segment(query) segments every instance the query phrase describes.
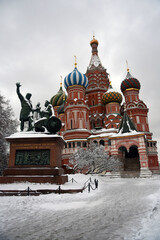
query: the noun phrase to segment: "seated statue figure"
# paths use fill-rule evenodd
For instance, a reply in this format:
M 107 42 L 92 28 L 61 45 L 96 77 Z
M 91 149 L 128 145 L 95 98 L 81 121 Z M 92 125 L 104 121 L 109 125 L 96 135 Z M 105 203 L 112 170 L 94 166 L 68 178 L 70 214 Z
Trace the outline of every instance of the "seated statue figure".
M 35 120 L 34 128 L 35 126 L 35 131 L 40 132 L 45 132 L 46 126 L 47 128 L 47 123 L 49 119 L 53 114 L 53 110 L 52 106 L 49 101 L 46 100 L 44 105 L 45 107 L 46 108 L 42 111 L 40 111 L 40 117 L 36 122 Z
M 53 108 L 49 101 L 45 101 L 45 109 L 42 111 L 40 111 L 40 117 L 39 119 L 35 121 L 34 126 L 36 132 L 45 132 L 46 129 L 49 133 L 50 133 L 54 134 L 58 132 L 61 128 L 61 121 L 57 117 L 53 116 Z
M 22 132 L 24 129 L 24 122 L 28 122 L 28 131 L 32 130 L 33 128 L 32 124 L 33 122 L 33 111 L 32 104 L 30 100 L 30 99 L 32 95 L 33 94 L 27 93 L 25 98 L 20 92 L 21 83 L 20 85 L 20 83 L 16 83 L 17 89 L 17 94 L 21 102 L 20 120 L 21 121 L 20 128 Z

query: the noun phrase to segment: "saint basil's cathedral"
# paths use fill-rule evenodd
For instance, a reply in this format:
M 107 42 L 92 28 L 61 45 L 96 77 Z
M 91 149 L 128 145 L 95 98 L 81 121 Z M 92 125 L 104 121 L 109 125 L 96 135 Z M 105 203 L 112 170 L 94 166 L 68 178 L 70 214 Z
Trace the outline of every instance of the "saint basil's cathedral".
M 67 92 L 67 97 L 62 88 L 62 81 L 58 93 L 51 98 L 51 103 L 54 109 L 55 115 L 57 117 L 61 120 L 62 126 L 60 133 L 66 142 L 62 157 L 63 165 L 67 165 L 71 154 L 75 152 L 80 147 L 86 149 L 91 141 L 99 145 L 103 145 L 110 156 L 117 156 L 121 158 L 123 163 L 123 167 L 125 171 L 130 171 L 149 170 L 154 171 L 159 169 L 157 150 L 157 142 L 152 139 L 152 134 L 149 129 L 148 118 L 148 109 L 145 103 L 139 98 L 140 84 L 139 80 L 134 77 L 130 74 L 129 68 L 127 68 L 127 74 L 121 85 L 121 91 L 124 97 L 124 101 L 122 105 L 122 94 L 113 90 L 111 83 L 109 79 L 109 75 L 103 66 L 98 55 L 98 42 L 94 36 L 90 43 L 92 51 L 91 59 L 85 75 L 78 71 L 76 61 L 74 70 L 64 78 L 64 85 Z

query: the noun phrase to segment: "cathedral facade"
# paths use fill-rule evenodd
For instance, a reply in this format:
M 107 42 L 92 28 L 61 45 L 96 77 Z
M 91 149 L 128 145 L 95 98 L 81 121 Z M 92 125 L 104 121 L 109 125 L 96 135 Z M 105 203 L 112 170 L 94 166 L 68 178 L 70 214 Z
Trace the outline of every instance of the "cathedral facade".
M 144 102 L 139 97 L 139 93 L 141 86 L 139 80 L 134 77 L 130 74 L 129 68 L 127 68 L 127 74 L 121 85 L 121 90 L 122 94 L 113 90 L 107 71 L 103 66 L 98 55 L 98 41 L 93 37 L 90 43 L 92 51 L 90 62 L 85 75 L 78 71 L 76 61 L 74 70 L 65 77 L 64 84 L 67 92 L 67 96 L 62 88 L 62 84 L 61 82 L 59 92 L 51 98 L 51 103 L 54 109 L 55 115 L 57 117 L 62 121 L 62 127 L 60 133 L 66 142 L 63 152 L 63 164 L 68 164 L 69 159 L 71 154 L 75 152 L 79 147 L 86 148 L 88 147 L 90 142 L 93 142 L 99 145 L 103 145 L 110 156 L 119 156 L 123 162 L 123 168 L 127 171 L 158 170 L 159 168 L 157 149 L 157 142 L 152 139 L 152 134 L 149 129 L 148 116 L 148 108 Z M 124 100 L 122 104 L 122 95 L 123 94 Z

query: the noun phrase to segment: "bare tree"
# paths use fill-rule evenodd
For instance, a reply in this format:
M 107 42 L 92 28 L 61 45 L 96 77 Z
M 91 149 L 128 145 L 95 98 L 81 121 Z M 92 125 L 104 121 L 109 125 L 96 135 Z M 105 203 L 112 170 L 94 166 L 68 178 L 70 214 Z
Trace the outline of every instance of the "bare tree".
M 79 148 L 77 152 L 73 153 L 69 161 L 73 166 L 75 170 L 77 170 L 81 171 L 85 169 L 87 169 L 89 173 L 93 172 L 100 173 L 104 171 L 117 171 L 121 168 L 122 164 L 119 158 L 117 157 L 112 156 L 110 157 L 106 151 L 105 153 L 105 149 L 103 145 L 98 146 L 94 143 L 91 143 L 89 148 L 87 149 Z
M 18 121 L 13 118 L 14 115 L 12 109 L 8 100 L 5 100 L 4 95 L 3 97 L 0 93 L 0 175 L 2 175 L 4 170 L 8 163 L 8 144 L 5 138 L 16 131 L 17 130 L 18 122 Z

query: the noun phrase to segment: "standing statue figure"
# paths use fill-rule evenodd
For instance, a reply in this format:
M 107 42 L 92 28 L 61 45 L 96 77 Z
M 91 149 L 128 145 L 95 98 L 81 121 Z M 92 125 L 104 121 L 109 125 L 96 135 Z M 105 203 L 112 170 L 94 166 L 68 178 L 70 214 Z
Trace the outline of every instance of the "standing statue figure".
M 20 119 L 21 123 L 20 128 L 22 132 L 24 129 L 24 122 L 27 122 L 28 120 L 28 131 L 29 131 L 33 129 L 32 125 L 33 121 L 33 113 L 32 104 L 30 100 L 30 99 L 32 95 L 33 94 L 27 93 L 25 98 L 20 92 L 21 83 L 20 85 L 20 83 L 16 83 L 17 89 L 17 94 L 21 102 L 21 104 Z
M 34 110 L 35 112 L 35 118 L 37 121 L 40 117 L 40 113 L 41 109 L 40 102 L 38 102 L 36 106 L 36 109 Z

